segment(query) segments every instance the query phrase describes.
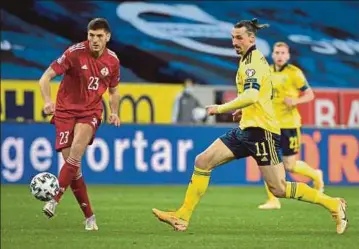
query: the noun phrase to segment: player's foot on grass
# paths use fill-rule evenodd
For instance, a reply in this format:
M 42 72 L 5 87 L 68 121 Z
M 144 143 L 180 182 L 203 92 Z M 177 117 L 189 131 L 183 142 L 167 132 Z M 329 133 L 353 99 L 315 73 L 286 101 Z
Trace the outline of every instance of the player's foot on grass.
M 336 212 L 332 212 L 332 216 L 336 222 L 336 232 L 339 234 L 343 234 L 347 228 L 348 224 L 348 219 L 346 213 L 347 204 L 345 200 L 340 198 L 337 198 L 338 202 L 338 208 Z
M 188 227 L 188 221 L 186 221 L 180 218 L 176 217 L 174 212 L 167 212 L 163 211 L 153 208 L 152 211 L 155 216 L 162 222 L 164 222 L 168 224 L 173 227 L 175 231 L 186 231 Z
M 58 204 L 55 200 L 51 200 L 47 202 L 43 208 L 43 212 L 48 218 L 52 218 L 55 214 L 56 205 Z
M 269 200 L 265 203 L 258 206 L 259 209 L 266 210 L 280 209 L 281 208 L 281 204 L 279 200 L 277 199 L 271 199 L 273 200 Z
M 315 189 L 322 193 L 324 192 L 324 185 L 323 174 L 322 170 L 318 169 L 319 170 L 316 170 L 317 175 L 318 173 L 318 177 L 319 181 L 318 182 L 314 182 L 313 185 L 314 189 Z
M 97 227 L 95 215 L 90 216 L 92 217 L 86 218 L 85 223 L 85 230 L 92 231 L 97 231 L 98 229 L 98 225 Z

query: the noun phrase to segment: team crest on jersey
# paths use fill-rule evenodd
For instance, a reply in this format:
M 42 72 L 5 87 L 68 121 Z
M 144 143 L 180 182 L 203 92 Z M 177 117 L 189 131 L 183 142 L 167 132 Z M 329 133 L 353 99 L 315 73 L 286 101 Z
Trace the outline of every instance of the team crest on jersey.
M 109 73 L 109 71 L 107 67 L 103 67 L 105 68 L 102 68 L 100 72 L 101 72 L 102 76 L 106 77 Z
M 287 76 L 283 76 L 281 82 L 282 80 L 283 85 L 288 79 L 288 77 Z
M 253 69 L 247 69 L 245 72 L 248 77 L 251 77 L 255 75 L 256 71 Z

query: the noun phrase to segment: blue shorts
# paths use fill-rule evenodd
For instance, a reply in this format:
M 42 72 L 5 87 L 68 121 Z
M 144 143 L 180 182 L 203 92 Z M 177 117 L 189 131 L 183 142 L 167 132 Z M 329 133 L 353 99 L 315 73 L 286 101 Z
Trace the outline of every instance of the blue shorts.
M 225 134 L 220 137 L 221 141 L 229 148 L 237 159 L 244 158 L 250 156 L 254 158 L 259 166 L 272 165 L 276 165 L 282 162 L 280 151 L 280 135 L 272 133 L 264 129 L 255 127 L 243 129 L 237 128 L 232 129 Z
M 298 153 L 300 148 L 300 128 L 292 128 L 288 129 L 281 129 L 281 135 L 280 144 L 283 156 L 289 156 L 294 155 Z

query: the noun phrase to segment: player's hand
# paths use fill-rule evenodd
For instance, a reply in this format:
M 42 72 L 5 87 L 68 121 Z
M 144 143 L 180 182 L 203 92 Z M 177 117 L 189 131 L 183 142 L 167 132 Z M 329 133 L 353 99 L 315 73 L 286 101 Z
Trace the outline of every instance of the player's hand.
M 111 115 L 110 113 L 109 119 L 109 123 L 114 125 L 118 127 L 119 125 L 120 127 L 120 120 L 117 114 L 113 113 Z
M 218 105 L 210 105 L 205 107 L 208 115 L 214 115 L 218 114 Z
M 234 122 L 239 122 L 241 119 L 242 115 L 242 111 L 243 110 L 239 109 L 237 110 L 233 113 L 232 114 L 232 118 Z
M 44 106 L 43 110 L 45 114 L 50 115 L 54 114 L 55 110 L 55 104 L 51 101 L 47 102 L 46 102 Z
M 289 98 L 288 97 L 284 98 L 284 100 L 285 104 L 289 107 L 293 107 L 297 105 L 297 103 L 295 99 Z

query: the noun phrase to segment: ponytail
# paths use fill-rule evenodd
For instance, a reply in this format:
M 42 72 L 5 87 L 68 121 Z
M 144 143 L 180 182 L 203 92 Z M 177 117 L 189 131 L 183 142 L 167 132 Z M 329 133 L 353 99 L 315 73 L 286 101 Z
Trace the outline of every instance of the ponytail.
M 253 18 L 252 20 L 243 20 L 235 24 L 234 27 L 237 28 L 246 27 L 247 31 L 255 34 L 256 34 L 258 29 L 259 30 L 266 28 L 270 26 L 269 24 L 259 24 L 257 18 Z
M 267 24 L 260 24 L 259 25 L 258 20 L 257 18 L 253 18 L 250 22 L 251 25 L 257 30 L 263 29 L 268 27 L 271 25 Z

